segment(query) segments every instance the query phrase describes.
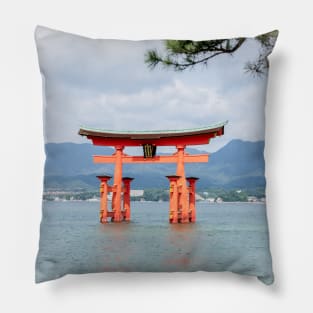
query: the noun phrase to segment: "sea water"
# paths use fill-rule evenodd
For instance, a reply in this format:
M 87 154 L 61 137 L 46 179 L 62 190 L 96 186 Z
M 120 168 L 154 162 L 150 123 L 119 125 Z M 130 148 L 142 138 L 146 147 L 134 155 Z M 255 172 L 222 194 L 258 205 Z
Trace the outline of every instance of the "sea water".
M 230 271 L 238 273 L 257 276 L 266 283 L 270 284 L 273 279 L 265 205 L 258 203 L 218 203 L 197 202 L 197 223 L 185 224 L 168 224 L 168 202 L 131 202 L 131 222 L 99 224 L 99 202 L 77 201 L 58 202 L 54 201 L 44 201 L 43 206 L 43 214 L 41 226 L 40 245 L 36 263 L 36 282 L 54 279 L 70 273 L 81 273 L 111 271 L 162 272 L 185 271 Z

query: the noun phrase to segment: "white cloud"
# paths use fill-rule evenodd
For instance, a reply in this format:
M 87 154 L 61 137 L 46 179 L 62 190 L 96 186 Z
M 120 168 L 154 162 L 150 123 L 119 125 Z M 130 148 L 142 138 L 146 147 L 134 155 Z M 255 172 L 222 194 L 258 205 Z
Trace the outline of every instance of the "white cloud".
M 263 91 L 259 84 L 251 84 L 237 90 L 224 94 L 216 89 L 203 86 L 188 85 L 179 80 L 175 80 L 158 88 L 146 88 L 137 92 L 129 93 L 100 93 L 93 96 L 87 95 L 83 96 L 79 91 L 68 93 L 64 100 L 66 105 L 59 101 L 49 107 L 47 123 L 47 141 L 77 141 L 81 140 L 77 133 L 80 125 L 107 129 L 138 130 L 169 129 L 177 129 L 198 127 L 216 123 L 220 121 L 229 120 L 229 124 L 225 127 L 225 139 L 230 140 L 234 138 L 239 138 L 247 140 L 259 140 L 264 138 L 263 111 Z
M 212 141 L 208 148 L 214 150 L 232 139 L 257 140 L 264 139 L 263 109 L 266 79 L 253 78 L 243 73 L 243 66 L 246 61 L 253 60 L 258 53 L 258 48 L 251 39 L 241 49 L 232 56 L 217 57 L 205 67 L 198 67 L 190 71 L 176 72 L 160 68 L 150 71 L 144 62 L 144 54 L 148 49 L 155 48 L 162 51 L 163 41 L 142 41 L 94 40 L 59 32 L 44 29 L 37 30 L 39 55 L 41 70 L 45 76 L 46 88 L 46 113 L 45 128 L 46 142 L 62 142 L 67 141 L 80 142 L 85 141 L 77 133 L 81 125 L 110 129 L 148 129 L 173 129 L 199 127 L 220 121 L 230 120 L 225 129 L 225 135 Z

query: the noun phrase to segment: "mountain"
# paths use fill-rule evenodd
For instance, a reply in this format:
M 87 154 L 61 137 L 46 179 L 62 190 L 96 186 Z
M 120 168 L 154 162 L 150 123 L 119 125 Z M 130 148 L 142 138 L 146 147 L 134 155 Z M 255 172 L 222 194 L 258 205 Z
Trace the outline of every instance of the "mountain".
M 264 159 L 263 155 L 264 145 L 264 141 L 253 142 L 238 140 L 232 140 L 218 151 L 209 155 L 209 163 L 203 163 L 185 164 L 186 175 L 199 177 L 198 188 L 252 188 L 265 186 L 264 169 Z M 46 156 L 45 171 L 45 189 L 64 189 L 71 190 L 79 188 L 93 189 L 98 187 L 98 182 L 96 175 L 105 173 L 113 176 L 114 168 L 114 164 L 94 164 L 92 161 L 92 155 L 97 154 L 110 155 L 114 152 L 114 148 L 94 146 L 90 144 L 60 143 L 49 143 L 45 145 Z M 166 175 L 175 173 L 176 169 L 176 164 L 125 164 L 123 168 L 123 175 L 136 178 L 132 184 L 132 188 L 168 188 L 168 181 Z M 190 147 L 187 152 L 195 154 L 204 152 Z
M 94 146 L 88 143 L 84 144 L 66 143 L 49 143 L 45 145 L 46 160 L 45 167 L 45 174 L 48 176 L 66 176 L 87 175 L 98 171 L 99 166 L 92 162 L 92 155 L 97 154 L 110 155 L 114 152 L 114 148 L 106 147 Z M 113 168 L 113 166 L 109 166 L 109 168 Z
M 212 178 L 218 185 L 223 185 L 226 187 L 244 187 L 251 186 L 255 187 L 260 186 L 265 186 L 265 180 L 264 176 L 265 166 L 263 151 L 264 151 L 264 141 L 252 142 L 237 140 L 233 140 L 227 144 L 215 153 L 212 153 L 207 167 L 208 176 Z

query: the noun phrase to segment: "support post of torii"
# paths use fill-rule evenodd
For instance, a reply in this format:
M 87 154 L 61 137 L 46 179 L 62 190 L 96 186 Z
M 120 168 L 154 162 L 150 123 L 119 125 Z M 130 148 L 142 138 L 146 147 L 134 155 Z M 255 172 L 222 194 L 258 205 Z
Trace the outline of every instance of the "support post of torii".
M 124 220 L 126 221 L 130 221 L 131 212 L 130 209 L 130 185 L 131 181 L 135 178 L 128 177 L 124 177 L 122 178 L 123 182 L 123 208 Z
M 190 222 L 195 222 L 196 220 L 196 211 L 195 207 L 196 197 L 196 190 L 195 186 L 196 182 L 198 179 L 197 177 L 187 177 L 186 180 L 188 181 L 189 185 L 188 190 L 189 188 L 189 202 L 190 218 Z
M 100 211 L 99 218 L 101 223 L 107 223 L 108 211 L 108 203 L 107 198 L 109 189 L 108 182 L 112 177 L 111 176 L 103 175 L 101 176 L 97 176 L 97 177 L 100 181 Z
M 124 146 L 120 145 L 116 145 L 118 146 L 115 146 L 115 161 L 114 180 L 113 191 L 112 206 L 112 210 L 114 213 L 112 220 L 112 221 L 116 222 L 120 222 L 124 219 L 123 218 L 121 210 L 121 206 L 122 186 L 122 157 Z
M 174 175 L 168 175 L 170 176 L 166 176 L 169 180 L 170 184 L 169 193 L 169 222 L 172 223 L 178 223 L 178 188 L 177 183 L 180 176 Z
M 178 200 L 179 218 L 179 222 L 182 223 L 189 223 L 189 217 L 188 210 L 189 212 L 188 198 L 188 194 L 185 175 L 184 158 L 184 154 L 185 146 L 183 145 L 177 145 L 177 166 L 176 175 L 179 176 L 177 183 L 178 183 L 178 191 L 179 195 Z

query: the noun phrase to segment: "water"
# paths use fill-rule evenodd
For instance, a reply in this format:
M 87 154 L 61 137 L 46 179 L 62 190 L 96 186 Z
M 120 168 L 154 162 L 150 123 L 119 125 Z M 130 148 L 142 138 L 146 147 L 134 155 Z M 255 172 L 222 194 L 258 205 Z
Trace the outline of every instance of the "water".
M 70 273 L 81 273 L 111 271 L 151 271 L 155 272 L 192 271 L 230 271 L 238 273 L 257 276 L 263 282 L 269 284 L 273 281 L 271 258 L 268 243 L 268 234 L 265 204 L 237 203 L 212 204 L 201 202 L 197 202 L 197 222 L 193 224 L 168 224 L 168 202 L 132 202 L 132 221 L 128 223 L 111 223 L 103 225 L 98 222 L 99 210 L 99 202 L 69 202 L 43 202 L 43 217 L 41 226 L 40 247 L 36 263 L 36 281 L 40 282 L 57 278 Z

